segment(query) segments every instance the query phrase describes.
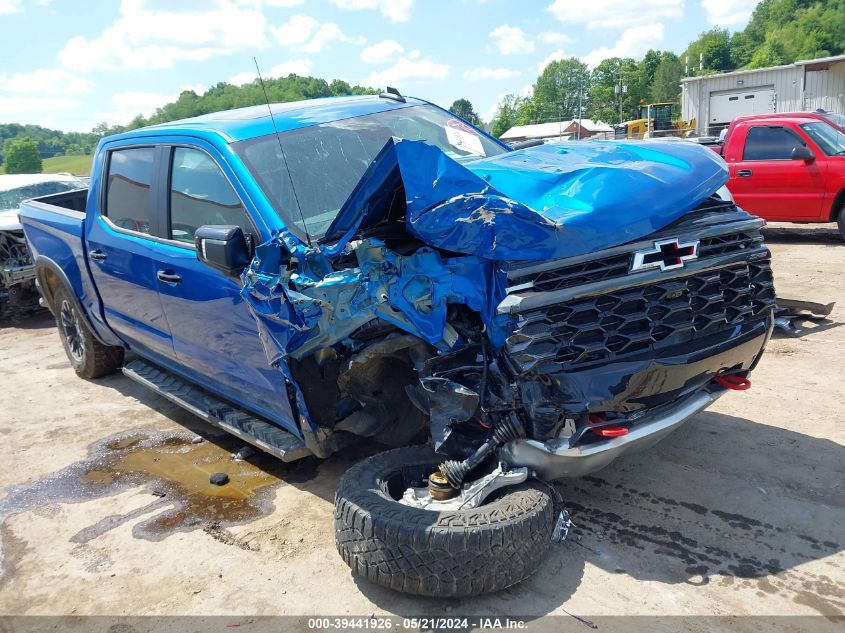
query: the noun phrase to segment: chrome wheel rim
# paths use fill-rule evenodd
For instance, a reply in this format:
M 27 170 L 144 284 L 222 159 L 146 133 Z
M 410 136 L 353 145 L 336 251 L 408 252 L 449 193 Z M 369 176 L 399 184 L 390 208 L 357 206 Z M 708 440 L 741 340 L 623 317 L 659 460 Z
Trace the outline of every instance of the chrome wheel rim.
M 66 299 L 62 303 L 60 313 L 60 322 L 68 351 L 73 360 L 80 362 L 83 360 L 85 351 L 84 342 L 81 332 L 81 324 L 77 312 Z

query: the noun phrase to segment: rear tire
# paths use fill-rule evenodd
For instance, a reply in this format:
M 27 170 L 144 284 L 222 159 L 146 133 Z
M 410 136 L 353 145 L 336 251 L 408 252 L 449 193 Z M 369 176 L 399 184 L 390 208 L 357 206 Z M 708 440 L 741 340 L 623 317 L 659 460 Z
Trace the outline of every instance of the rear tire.
M 88 379 L 98 378 L 112 373 L 123 364 L 124 348 L 104 345 L 91 332 L 84 317 L 79 313 L 76 302 L 66 288 L 58 287 L 53 298 L 53 313 L 56 320 L 60 338 L 71 365 L 78 376 Z
M 841 236 L 845 241 L 845 204 L 844 202 L 839 211 L 837 218 L 838 229 Z
M 355 574 L 389 589 L 423 596 L 450 597 L 475 595 L 504 589 L 530 576 L 547 556 L 558 511 L 552 492 L 545 484 L 533 481 L 500 490 L 478 508 L 440 512 L 413 507 L 398 503 L 402 487 L 418 473 L 431 474 L 441 460 L 430 447 L 412 446 L 385 452 L 369 458 L 352 467 L 341 479 L 335 498 L 336 549 Z

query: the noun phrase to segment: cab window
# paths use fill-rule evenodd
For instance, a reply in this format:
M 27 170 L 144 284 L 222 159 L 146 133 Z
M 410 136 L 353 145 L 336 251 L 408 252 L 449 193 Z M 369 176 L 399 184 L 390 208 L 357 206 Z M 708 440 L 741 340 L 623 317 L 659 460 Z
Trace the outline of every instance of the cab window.
M 142 147 L 110 151 L 109 159 L 105 208 L 104 215 L 117 227 L 140 233 L 153 235 L 157 233 L 153 219 L 152 187 L 155 159 L 155 147 Z
M 793 131 L 781 126 L 756 126 L 749 129 L 744 149 L 743 160 L 750 161 L 775 160 L 787 160 L 791 159 L 793 148 L 806 145 Z
M 170 238 L 177 241 L 193 244 L 196 229 L 204 225 L 235 225 L 241 227 L 245 234 L 254 234 L 248 214 L 228 179 L 213 160 L 202 151 L 189 148 L 174 148 L 172 157 L 169 198 L 170 212 Z

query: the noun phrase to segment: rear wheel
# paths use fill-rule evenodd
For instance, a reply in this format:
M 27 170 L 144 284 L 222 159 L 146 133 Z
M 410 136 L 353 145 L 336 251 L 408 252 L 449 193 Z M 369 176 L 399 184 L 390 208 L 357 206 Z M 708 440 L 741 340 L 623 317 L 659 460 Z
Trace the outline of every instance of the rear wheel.
M 500 590 L 519 582 L 533 573 L 545 558 L 553 536 L 558 511 L 551 489 L 536 480 L 499 490 L 477 507 L 465 510 L 435 511 L 398 503 L 405 489 L 420 484 L 421 478 L 436 471 L 441 458 L 429 447 L 415 446 L 402 448 L 375 455 L 354 466 L 341 479 L 335 498 L 336 545 L 342 557 L 354 573 L 382 586 L 399 591 L 426 596 L 447 597 L 474 595 Z
M 841 236 L 845 240 L 845 204 L 844 202 L 839 211 L 837 219 L 838 227 Z
M 123 364 L 123 348 L 105 345 L 96 339 L 69 293 L 64 287 L 59 287 L 53 298 L 53 310 L 62 344 L 74 370 L 79 376 L 88 379 L 101 377 L 113 372 Z

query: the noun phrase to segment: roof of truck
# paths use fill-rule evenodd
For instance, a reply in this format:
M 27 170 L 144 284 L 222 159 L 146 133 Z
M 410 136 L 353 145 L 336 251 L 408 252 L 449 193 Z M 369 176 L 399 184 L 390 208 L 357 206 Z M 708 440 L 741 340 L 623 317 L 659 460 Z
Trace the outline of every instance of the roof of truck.
M 266 104 L 207 114 L 196 117 L 159 124 L 126 132 L 109 138 L 117 139 L 190 132 L 215 133 L 232 142 L 263 136 L 274 133 L 274 124 L 279 133 L 304 127 L 396 109 L 427 104 L 424 100 L 408 97 L 404 101 L 382 96 L 369 95 L 365 96 L 334 97 L 271 104 L 274 122 L 271 118 Z

